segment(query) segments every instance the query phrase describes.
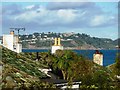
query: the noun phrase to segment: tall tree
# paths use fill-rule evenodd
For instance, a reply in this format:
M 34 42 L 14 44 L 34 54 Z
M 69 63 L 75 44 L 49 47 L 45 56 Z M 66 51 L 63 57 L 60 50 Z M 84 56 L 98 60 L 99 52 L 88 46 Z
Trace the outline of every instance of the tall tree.
M 63 74 L 63 78 L 66 80 L 70 79 L 70 78 L 69 75 L 70 77 L 70 72 L 72 72 L 71 69 L 71 64 L 72 66 L 71 61 L 75 60 L 73 59 L 77 57 L 76 56 L 74 52 L 68 50 L 64 50 L 64 51 L 59 50 L 55 52 L 57 53 L 55 54 L 56 58 L 54 60 L 54 65 L 53 63 L 54 67 L 55 67 L 61 70 L 62 74 Z
M 115 68 L 116 66 L 116 74 L 120 76 L 120 52 L 117 53 L 117 54 Z

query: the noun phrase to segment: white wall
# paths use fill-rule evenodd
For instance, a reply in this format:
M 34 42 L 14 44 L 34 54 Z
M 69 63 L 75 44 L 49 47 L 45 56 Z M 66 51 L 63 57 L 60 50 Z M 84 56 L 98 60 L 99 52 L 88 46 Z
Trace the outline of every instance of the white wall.
M 18 36 L 16 35 L 3 35 L 3 46 L 9 49 L 18 53 L 22 52 L 22 45 L 18 43 Z
M 101 65 L 103 65 L 103 54 L 93 54 L 93 61 L 98 64 Z
M 16 47 L 16 52 L 18 53 L 22 52 L 22 44 L 17 44 Z
M 55 50 L 61 49 L 59 50 L 63 50 L 63 46 L 52 46 L 51 54 L 52 53 L 53 54 L 57 51 Z
M 13 35 L 3 35 L 3 46 L 11 50 L 13 50 Z

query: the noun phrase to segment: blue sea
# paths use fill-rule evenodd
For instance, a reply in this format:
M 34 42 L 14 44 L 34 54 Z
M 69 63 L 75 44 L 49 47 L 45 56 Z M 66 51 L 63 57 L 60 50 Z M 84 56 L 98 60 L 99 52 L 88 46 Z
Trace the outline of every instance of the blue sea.
M 103 58 L 103 66 L 107 66 L 111 64 L 115 63 L 116 55 L 118 52 L 118 50 L 98 50 L 103 53 L 104 57 Z M 93 55 L 95 52 L 95 50 L 72 50 L 75 52 L 82 55 L 91 60 L 93 60 Z M 50 50 L 42 49 L 23 49 L 22 52 L 46 52 Z

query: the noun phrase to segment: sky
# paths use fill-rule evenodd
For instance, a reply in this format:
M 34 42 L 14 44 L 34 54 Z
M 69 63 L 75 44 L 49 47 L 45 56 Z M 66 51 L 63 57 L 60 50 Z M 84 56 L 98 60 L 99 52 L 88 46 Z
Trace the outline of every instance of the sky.
M 110 38 L 114 40 L 118 38 L 118 2 L 3 2 L 2 5 L 2 12 L 0 12 L 0 18 L 2 15 L 2 33 L 4 34 L 8 34 L 10 30 L 9 28 L 24 27 L 26 28 L 26 31 L 22 32 L 24 31 L 19 32 L 22 34 L 26 34 L 37 32 L 57 32 L 61 33 L 66 32 L 85 33 L 91 36 L 95 37 L 106 38 Z

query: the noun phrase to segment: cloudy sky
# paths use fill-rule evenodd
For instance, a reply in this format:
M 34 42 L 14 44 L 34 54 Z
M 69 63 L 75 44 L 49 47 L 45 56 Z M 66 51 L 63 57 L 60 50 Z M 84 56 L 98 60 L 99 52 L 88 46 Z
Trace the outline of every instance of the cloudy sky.
M 25 33 L 44 32 L 70 32 L 81 33 L 85 33 L 92 36 L 106 38 L 117 39 L 118 37 L 118 3 L 116 2 L 35 2 L 37 3 L 33 2 L 6 2 L 2 3 L 2 13 L 0 13 L 1 14 L 2 14 L 2 34 L 9 33 L 9 28 L 14 27 L 25 27 L 26 29 L 26 31 L 25 32 L 21 32 L 22 34 Z

